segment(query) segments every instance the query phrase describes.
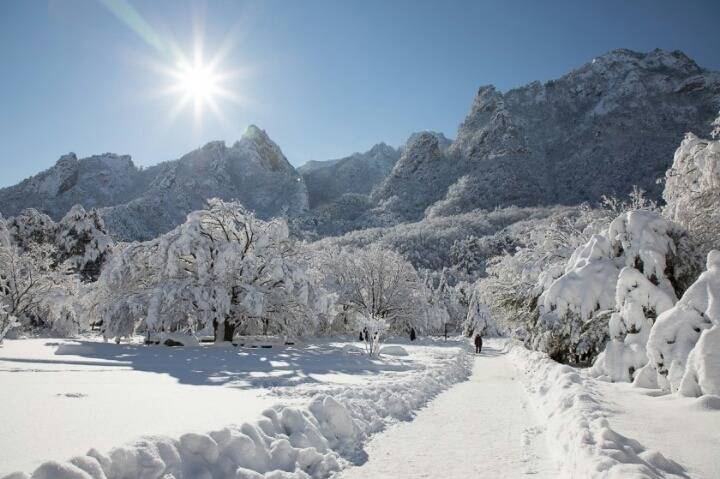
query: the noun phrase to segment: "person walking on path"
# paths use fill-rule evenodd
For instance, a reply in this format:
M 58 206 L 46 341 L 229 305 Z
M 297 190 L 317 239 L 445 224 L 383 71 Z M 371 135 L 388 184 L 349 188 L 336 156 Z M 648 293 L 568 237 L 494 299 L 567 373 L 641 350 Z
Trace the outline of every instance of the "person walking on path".
M 482 345 L 482 337 L 480 333 L 477 333 L 474 338 L 475 350 L 476 354 L 480 354 L 481 353 Z

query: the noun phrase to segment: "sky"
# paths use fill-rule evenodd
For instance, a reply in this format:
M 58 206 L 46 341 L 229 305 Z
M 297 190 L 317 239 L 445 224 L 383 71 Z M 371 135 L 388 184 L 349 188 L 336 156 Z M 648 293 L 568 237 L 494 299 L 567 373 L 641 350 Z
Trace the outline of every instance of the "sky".
M 1 0 L 0 13 L 0 186 L 10 185 L 53 165 L 61 155 L 73 151 L 80 157 L 109 152 L 131 155 L 137 165 L 147 166 L 176 158 L 213 140 L 237 141 L 250 123 L 264 129 L 296 167 L 310 160 L 335 159 L 368 149 L 381 140 L 396 147 L 415 131 L 436 130 L 452 138 L 468 110 L 478 86 L 492 84 L 504 91 L 533 81 L 553 79 L 605 52 L 622 47 L 640 51 L 682 49 L 702 67 L 720 70 L 720 40 L 717 35 L 720 1 L 629 0 L 581 1 L 500 0 L 490 1 L 365 0 L 361 1 L 220 0 L 208 1 L 159 0 Z M 213 58 L 212 93 L 196 91 L 186 72 L 208 72 Z M 203 61 L 195 63 L 195 51 L 203 51 Z M 192 98 L 186 105 L 180 102 L 188 93 Z

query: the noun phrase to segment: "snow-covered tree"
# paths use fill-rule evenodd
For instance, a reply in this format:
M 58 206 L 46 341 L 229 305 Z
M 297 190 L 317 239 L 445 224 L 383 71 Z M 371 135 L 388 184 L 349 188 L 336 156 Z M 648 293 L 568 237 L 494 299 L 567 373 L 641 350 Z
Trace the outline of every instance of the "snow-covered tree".
M 656 212 L 648 210 L 634 210 L 622 214 L 613 220 L 606 230 L 591 237 L 590 241 L 576 250 L 566 265 L 565 273 L 546 288 L 540 299 L 540 320 L 563 325 L 564 334 L 570 334 L 571 352 L 580 361 L 589 361 L 599 352 L 605 341 L 609 316 L 611 342 L 608 351 L 597 360 L 595 373 L 616 380 L 633 379 L 633 373 L 647 362 L 644 349 L 651 326 L 657 314 L 672 306 L 676 298 L 673 285 L 675 272 L 671 267 L 676 254 L 676 246 L 669 232 L 674 227 Z
M 388 321 L 384 318 L 374 317 L 361 317 L 358 322 L 358 326 L 362 334 L 365 347 L 367 353 L 372 356 L 379 356 L 380 350 L 384 336 L 390 328 Z
M 262 221 L 236 203 L 214 199 L 208 201 L 208 208 L 189 214 L 186 222 L 155 240 L 131 245 L 114 256 L 99 280 L 99 286 L 93 296 L 92 307 L 103 320 L 106 337 L 130 335 L 142 314 L 147 331 L 212 331 L 217 340 L 231 340 L 236 332 L 295 335 L 315 330 L 319 309 L 331 307 L 299 263 L 295 246 L 289 237 L 286 223 L 282 220 Z
M 667 170 L 663 195 L 667 204 L 663 211 L 665 216 L 685 227 L 689 232 L 693 242 L 702 258 L 709 250 L 720 248 L 720 210 L 717 206 L 720 202 L 720 137 L 715 136 L 713 140 L 702 139 L 692 133 L 688 133 L 676 151 L 671 168 Z M 713 125 L 720 125 L 720 116 Z
M 7 312 L 8 306 L 5 304 L 0 303 L 0 345 L 8 333 L 11 329 L 19 325 L 16 318 Z
M 463 334 L 467 337 L 472 337 L 476 332 L 484 336 L 494 336 L 498 335 L 498 330 L 489 307 L 481 301 L 482 295 L 479 293 L 472 296 L 465 322 L 463 324 Z
M 14 243 L 6 221 L 0 217 L 0 304 L 4 305 L 4 315 L 16 318 L 20 321 L 42 326 L 50 325 L 46 313 L 60 304 L 52 299 L 73 293 L 74 280 L 65 267 L 55 267 L 55 250 L 51 244 L 28 243 L 28 250 L 24 251 Z
M 684 377 L 689 356 L 703 331 L 720 324 L 720 304 L 718 300 L 720 293 L 720 251 L 712 250 L 707 256 L 707 271 L 701 274 L 697 281 L 689 288 L 675 305 L 659 316 L 650 333 L 647 346 L 649 362 L 642 375 L 642 379 L 639 385 L 646 387 L 659 387 L 674 391 L 679 390 Z
M 385 321 L 391 331 L 404 334 L 412 328 L 420 329 L 419 320 L 427 303 L 421 293 L 423 284 L 412 265 L 397 253 L 384 249 L 376 244 L 367 248 L 352 250 L 339 250 L 326 252 L 324 259 L 328 276 L 328 289 L 337 293 L 338 301 L 347 316 L 353 316 L 357 319 L 356 328 L 363 322 L 373 318 L 378 321 Z
M 21 211 L 18 215 L 7 220 L 7 227 L 11 233 L 11 237 L 13 242 L 24 251 L 30 249 L 31 245 L 54 244 L 57 230 L 57 224 L 47 215 L 42 213 L 34 208 L 28 208 Z
M 59 262 L 68 262 L 80 275 L 84 281 L 94 281 L 99 277 L 101 268 L 107 259 L 112 249 L 113 241 L 106 232 L 104 222 L 96 209 L 87 211 L 80 205 L 75 205 L 62 219 L 57 226 L 57 230 L 55 242 L 57 247 Z

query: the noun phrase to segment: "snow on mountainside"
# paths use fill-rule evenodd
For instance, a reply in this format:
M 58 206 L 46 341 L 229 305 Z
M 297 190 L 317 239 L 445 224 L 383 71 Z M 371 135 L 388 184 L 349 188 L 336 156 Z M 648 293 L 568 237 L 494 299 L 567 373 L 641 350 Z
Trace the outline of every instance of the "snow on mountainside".
M 392 169 L 400 155 L 399 151 L 384 143 L 379 143 L 366 152 L 354 154 L 345 158 L 320 162 L 311 161 L 297 169 L 302 176 L 308 189 L 309 203 L 312 208 L 337 200 L 345 193 L 369 194 L 374 187 L 383 180 Z
M 202 208 L 206 199 L 213 197 L 238 200 L 257 213 L 260 217 L 293 216 L 305 211 L 308 205 L 307 193 L 301 177 L 266 133 L 255 126 L 250 126 L 239 141 L 229 147 L 223 142 L 212 142 L 174 161 L 166 162 L 144 170 L 135 167 L 129 157 L 108 154 L 79 160 L 73 154 L 62 157 L 55 166 L 15 186 L 0 190 L 0 207 L 3 215 L 11 216 L 28 207 L 35 207 L 47 212 L 52 218 L 59 219 L 75 204 L 80 203 L 86 208 L 99 207 L 109 232 L 120 239 L 141 240 L 152 238 L 171 229 L 184 220 L 187 213 Z
M 215 141 L 176 160 L 139 170 L 128 157 L 109 154 L 79 160 L 72 154 L 62 157 L 55 166 L 15 186 L 0 189 L 0 212 L 9 217 L 28 207 L 36 207 L 58 221 L 76 202 L 87 208 L 101 208 L 109 232 L 121 239 L 145 240 L 167 231 L 183 221 L 188 212 L 201 208 L 208 197 L 238 200 L 261 217 L 288 216 L 294 228 L 310 238 L 342 234 L 359 229 L 388 226 L 429 217 L 441 217 L 497 207 L 595 203 L 604 195 L 624 196 L 635 184 L 646 190 L 651 199 L 660 199 L 662 185 L 656 183 L 670 166 L 674 149 L 687 130 L 704 136 L 720 105 L 720 73 L 703 69 L 681 52 L 656 50 L 644 54 L 623 49 L 607 53 L 556 80 L 537 82 L 503 93 L 490 86 L 481 87 L 454 141 L 432 131 L 413 134 L 405 146 L 396 150 L 382 143 L 365 152 L 336 160 L 308 163 L 296 171 L 263 131 L 254 126 L 232 147 Z
M 429 137 L 412 143 L 375 195 L 377 200 L 389 202 L 389 209 L 407 219 L 417 219 L 426 212 L 432 216 L 454 214 L 480 208 L 513 205 L 521 206 L 556 203 L 575 204 L 585 201 L 595 202 L 604 194 L 624 195 L 636 184 L 647 190 L 651 198 L 659 198 L 662 187 L 654 183 L 669 166 L 677 143 L 687 131 L 705 132 L 720 103 L 720 74 L 703 69 L 681 52 L 654 50 L 646 54 L 620 49 L 606 54 L 556 80 L 537 82 L 503 93 L 490 86 L 481 87 L 467 117 L 460 127 L 456 139 L 444 155 Z
M 33 207 L 43 211 L 57 221 L 75 204 L 80 203 L 87 208 L 110 206 L 130 200 L 146 187 L 149 182 L 150 170 L 141 170 L 136 167 L 129 156 L 108 153 L 79 160 L 73 152 L 61 157 L 54 166 L 13 186 L 0 189 L 0 209 L 4 216 L 15 216 L 23 209 Z

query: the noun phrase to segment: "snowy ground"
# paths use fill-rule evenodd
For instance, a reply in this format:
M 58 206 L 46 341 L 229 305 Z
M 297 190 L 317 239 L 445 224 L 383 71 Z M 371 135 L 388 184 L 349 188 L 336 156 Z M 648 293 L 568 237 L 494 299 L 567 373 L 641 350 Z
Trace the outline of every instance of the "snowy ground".
M 633 387 L 627 383 L 608 383 L 588 378 L 589 388 L 601 397 L 603 406 L 608 412 L 609 423 L 618 433 L 634 438 L 646 446 L 659 452 L 684 466 L 689 476 L 698 479 L 717 479 L 720 475 L 720 403 L 713 409 L 708 409 L 707 398 L 689 398 L 671 394 L 660 397 L 656 397 L 660 391 Z
M 0 476 L 15 470 L 32 471 L 42 462 L 40 478 L 96 479 L 129 477 L 222 478 L 323 478 L 339 472 L 341 478 L 502 477 L 602 478 L 610 477 L 710 479 L 720 477 L 720 397 L 686 398 L 595 380 L 582 371 L 553 362 L 545 355 L 499 340 L 489 340 L 482 355 L 468 356 L 462 343 L 428 340 L 403 345 L 410 355 L 374 359 L 346 350 L 350 342 L 320 340 L 297 346 L 268 349 L 221 347 L 172 348 L 106 344 L 95 341 L 9 340 L 0 350 L 0 400 L 3 422 L 0 437 Z M 110 474 L 83 474 L 101 466 Z M 78 454 L 71 465 L 45 461 L 64 461 Z
M 411 422 L 397 424 L 381 434 L 376 435 L 368 445 L 369 460 L 361 466 L 349 469 L 340 476 L 345 479 L 378 478 L 432 478 L 461 479 L 471 477 L 516 478 L 524 477 L 551 478 L 557 477 L 555 466 L 549 459 L 544 433 L 522 384 L 522 377 L 502 350 L 503 341 L 495 340 L 485 347 L 481 355 L 475 357 L 473 372 L 468 381 L 459 384 L 440 395 Z
M 105 344 L 94 340 L 80 341 L 28 339 L 6 341 L 0 349 L 0 400 L 3 412 L 3 429 L 0 438 L 0 475 L 16 470 L 32 471 L 41 461 L 66 459 L 86 452 L 92 447 L 104 451 L 147 434 L 157 434 L 175 437 L 190 431 L 199 432 L 257 420 L 265 409 L 280 402 L 284 405 L 301 405 L 320 393 L 339 395 L 373 384 L 392 388 L 392 384 L 417 381 L 432 367 L 439 372 L 448 360 L 459 355 L 458 343 L 427 340 L 405 346 L 411 354 L 406 357 L 385 356 L 380 360 L 343 351 L 344 342 L 315 341 L 295 347 L 260 349 L 206 346 L 195 348 L 176 348 Z M 397 411 L 406 415 L 413 411 Z

